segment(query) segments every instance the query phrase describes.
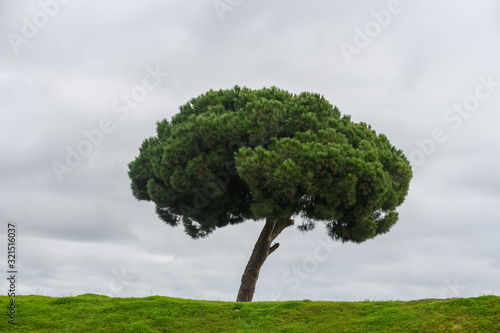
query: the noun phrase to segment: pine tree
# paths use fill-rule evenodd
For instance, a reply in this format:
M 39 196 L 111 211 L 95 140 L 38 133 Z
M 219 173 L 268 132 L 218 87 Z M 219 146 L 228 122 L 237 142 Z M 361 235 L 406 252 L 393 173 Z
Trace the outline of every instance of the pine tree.
M 302 231 L 312 230 L 318 221 L 325 223 L 329 235 L 335 240 L 359 243 L 389 231 L 399 218 L 395 208 L 402 204 L 408 191 L 412 170 L 403 152 L 392 146 L 384 134 L 378 134 L 366 123 L 354 123 L 320 95 L 306 92 L 296 95 L 274 87 L 255 90 L 236 86 L 229 90 L 210 91 L 190 100 L 170 121 L 164 120 L 157 123 L 157 136 L 145 140 L 141 146 L 139 156 L 129 164 L 129 175 L 133 194 L 137 199 L 155 202 L 157 215 L 170 226 L 183 225 L 187 234 L 193 238 L 205 237 L 216 229 L 248 220 L 264 220 L 264 226 L 254 248 L 243 275 L 237 301 L 252 301 L 260 269 L 267 257 L 276 250 L 279 244 L 270 245 L 282 231 L 294 223 L 292 217 L 301 217 L 303 221 L 299 227 Z

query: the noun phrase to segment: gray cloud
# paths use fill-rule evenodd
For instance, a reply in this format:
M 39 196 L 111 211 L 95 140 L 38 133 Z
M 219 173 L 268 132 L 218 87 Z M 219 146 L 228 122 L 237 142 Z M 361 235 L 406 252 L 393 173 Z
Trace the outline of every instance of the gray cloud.
M 452 122 L 445 119 L 446 111 L 475 93 L 480 76 L 500 81 L 497 13 L 500 7 L 495 1 L 400 2 L 401 10 L 362 47 L 347 60 L 340 46 L 342 42 L 355 46 L 357 27 L 363 31 L 375 22 L 374 14 L 388 9 L 390 1 L 359 2 L 243 1 L 219 17 L 211 1 L 184 2 L 180 1 L 136 3 L 131 1 L 92 3 L 75 0 L 63 5 L 30 39 L 12 48 L 12 32 L 22 37 L 23 25 L 44 11 L 38 3 L 1 2 L 0 7 L 0 100 L 2 107 L 0 114 L 0 221 L 14 221 L 19 227 L 20 294 L 40 292 L 53 296 L 91 292 L 121 296 L 145 296 L 151 293 L 175 297 L 234 300 L 244 267 L 263 224 L 253 221 L 219 230 L 204 240 L 192 240 L 179 228 L 168 227 L 155 216 L 153 204 L 135 201 L 130 192 L 126 166 L 137 154 L 142 140 L 155 134 L 155 121 L 174 116 L 181 104 L 210 89 L 230 88 L 236 84 L 253 88 L 273 85 L 297 93 L 308 91 L 321 93 L 344 113 L 351 114 L 354 120 L 367 122 L 409 156 L 420 150 L 424 162 L 414 166 L 414 175 L 407 200 L 400 208 L 400 222 L 387 234 L 361 244 L 336 244 L 324 259 L 315 258 L 319 244 L 334 244 L 326 235 L 323 225 L 305 235 L 292 227 L 279 236 L 280 248 L 264 264 L 257 287 L 255 300 L 294 299 L 332 300 L 411 299 L 435 297 L 474 296 L 499 292 L 498 229 L 498 131 L 500 86 L 469 115 Z M 114 127 L 92 146 L 92 153 L 58 180 L 51 164 L 66 163 L 67 147 L 74 150 L 106 117 Z M 168 75 L 125 115 L 113 108 L 113 103 L 142 85 L 149 68 L 159 68 Z M 428 146 L 435 128 L 441 128 L 447 139 Z M 426 141 L 428 153 L 421 146 Z

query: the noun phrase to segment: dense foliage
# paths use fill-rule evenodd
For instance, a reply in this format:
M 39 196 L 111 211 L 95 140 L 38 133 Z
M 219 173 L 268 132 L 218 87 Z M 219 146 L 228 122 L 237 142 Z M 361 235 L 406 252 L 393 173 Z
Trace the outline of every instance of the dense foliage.
M 237 86 L 230 90 L 210 91 L 187 102 L 170 121 L 164 120 L 157 123 L 157 136 L 145 140 L 136 159 L 129 164 L 132 192 L 137 199 L 153 201 L 160 218 L 170 225 L 176 226 L 182 223 L 190 236 L 195 238 L 205 236 L 218 228 L 252 219 L 288 219 L 297 215 L 303 218 L 302 230 L 311 230 L 318 221 L 325 221 L 330 237 L 344 241 L 360 242 L 389 230 L 399 218 L 395 208 L 404 201 L 412 174 L 410 164 L 402 152 L 391 145 L 385 135 L 377 133 L 364 123 L 353 123 L 349 116 L 343 115 L 320 95 L 311 93 L 292 94 L 274 87 L 254 90 Z

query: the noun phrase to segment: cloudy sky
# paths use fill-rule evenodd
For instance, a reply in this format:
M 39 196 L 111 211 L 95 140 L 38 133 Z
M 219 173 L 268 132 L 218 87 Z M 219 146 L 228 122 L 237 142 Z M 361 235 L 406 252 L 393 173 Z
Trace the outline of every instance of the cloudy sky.
M 211 89 L 226 89 L 238 85 L 256 89 L 273 85 L 295 93 L 306 91 L 319 93 L 355 121 L 365 121 L 408 155 L 414 171 L 408 197 L 399 209 L 400 219 L 389 233 L 357 245 L 332 242 L 321 225 L 308 234 L 290 227 L 278 237 L 281 247 L 264 263 L 253 300 L 407 300 L 427 298 L 468 297 L 500 293 L 500 224 L 500 135 L 497 128 L 500 120 L 500 4 L 496 1 L 289 1 L 281 0 L 105 1 L 61 0 L 13 1 L 0 2 L 0 150 L 0 255 L 6 264 L 7 221 L 17 225 L 18 293 L 54 296 L 76 295 L 89 292 L 119 297 L 158 295 L 198 299 L 234 301 L 242 273 L 263 223 L 251 221 L 221 229 L 204 239 L 193 240 L 180 228 L 171 228 L 159 220 L 152 204 L 132 198 L 126 165 L 134 159 L 143 140 L 155 134 L 155 122 L 176 115 L 179 105 Z M 8 294 L 6 282 L 0 285 L 1 294 Z

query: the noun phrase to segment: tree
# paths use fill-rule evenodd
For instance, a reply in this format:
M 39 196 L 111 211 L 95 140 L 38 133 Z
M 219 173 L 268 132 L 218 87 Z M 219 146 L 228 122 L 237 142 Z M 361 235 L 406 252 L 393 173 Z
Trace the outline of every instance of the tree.
M 298 228 L 303 231 L 312 230 L 318 221 L 326 223 L 328 234 L 335 240 L 360 243 L 388 231 L 397 222 L 398 214 L 395 210 L 404 201 L 412 174 L 410 164 L 402 152 L 391 145 L 384 134 L 377 135 L 367 123 L 353 123 L 348 115 L 341 116 L 340 112 L 320 95 L 306 92 L 296 95 L 274 87 L 255 90 L 236 86 L 230 90 L 211 91 L 189 100 L 170 121 L 164 120 L 157 122 L 157 136 L 145 140 L 141 146 L 139 156 L 128 165 L 133 195 L 140 200 L 153 201 L 156 205 L 156 214 L 171 227 L 183 224 L 187 234 L 193 238 L 205 237 L 218 228 L 248 220 L 266 220 L 243 274 L 237 301 L 252 301 L 260 269 L 266 259 L 280 245 L 272 243 L 283 230 L 294 223 L 292 217 L 301 216 L 304 222 Z

